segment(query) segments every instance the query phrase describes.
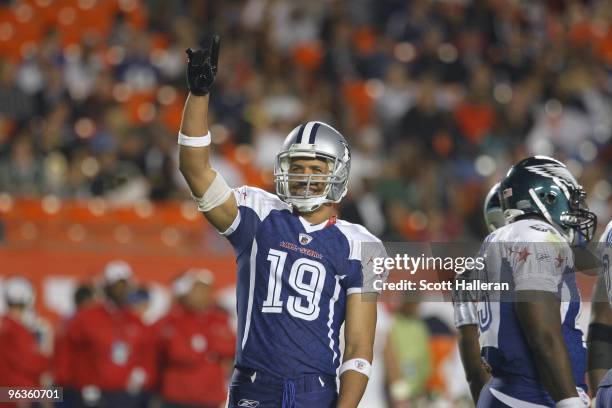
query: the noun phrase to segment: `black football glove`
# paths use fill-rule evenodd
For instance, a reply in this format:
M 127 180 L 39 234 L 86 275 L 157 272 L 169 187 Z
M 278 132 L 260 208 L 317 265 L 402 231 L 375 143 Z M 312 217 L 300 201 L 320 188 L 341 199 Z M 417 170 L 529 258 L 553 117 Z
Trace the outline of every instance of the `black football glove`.
M 203 96 L 208 94 L 214 81 L 217 72 L 217 68 L 220 45 L 220 37 L 217 35 L 213 35 L 210 48 L 206 50 L 199 50 L 193 51 L 190 47 L 186 51 L 188 56 L 187 77 L 188 88 L 193 95 Z

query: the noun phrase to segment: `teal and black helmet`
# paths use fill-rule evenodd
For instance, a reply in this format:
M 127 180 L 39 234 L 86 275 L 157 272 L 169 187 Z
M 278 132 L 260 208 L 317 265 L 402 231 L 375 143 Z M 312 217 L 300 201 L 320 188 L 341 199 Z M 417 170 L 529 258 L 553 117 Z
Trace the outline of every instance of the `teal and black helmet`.
M 534 156 L 522 160 L 513 166 L 501 182 L 499 195 L 506 220 L 510 222 L 520 215 L 535 214 L 544 218 L 564 235 L 570 244 L 589 242 L 593 237 L 597 224 L 597 216 L 589 210 L 585 202 L 586 193 L 563 163 L 555 159 L 545 156 Z
M 499 196 L 499 189 L 500 183 L 498 182 L 490 189 L 485 199 L 483 209 L 484 219 L 489 232 L 493 232 L 499 228 L 505 225 L 505 220 Z

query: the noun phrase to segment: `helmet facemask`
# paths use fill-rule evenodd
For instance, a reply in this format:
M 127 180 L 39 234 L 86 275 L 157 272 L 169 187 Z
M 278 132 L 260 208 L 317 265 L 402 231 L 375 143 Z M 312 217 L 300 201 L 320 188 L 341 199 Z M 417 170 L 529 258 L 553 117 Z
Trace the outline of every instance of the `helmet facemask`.
M 557 226 L 560 231 L 571 245 L 583 244 L 592 240 L 597 224 L 597 218 L 595 214 L 589 211 L 585 202 L 586 194 L 581 186 L 577 185 L 570 187 L 556 183 L 561 189 L 558 193 L 552 190 L 545 193 L 537 194 L 534 189 L 530 189 L 529 193 L 542 214 L 550 223 Z M 558 199 L 560 195 L 564 195 L 568 200 L 567 201 Z
M 274 172 L 277 196 L 284 201 L 290 204 L 299 211 L 305 213 L 314 211 L 326 203 L 337 203 L 346 195 L 349 170 L 348 164 L 341 159 L 316 150 L 293 147 L 277 155 Z M 327 173 L 305 173 L 291 172 L 292 163 L 297 160 L 320 160 L 326 163 L 328 169 Z
M 593 212 L 589 211 L 588 207 L 585 201 L 586 197 L 584 190 L 580 187 L 579 189 L 572 190 L 570 194 L 569 207 L 569 211 L 562 213 L 560 217 L 560 222 L 574 231 L 578 235 L 573 239 L 578 243 L 584 243 L 589 242 L 593 239 L 597 224 L 597 217 Z

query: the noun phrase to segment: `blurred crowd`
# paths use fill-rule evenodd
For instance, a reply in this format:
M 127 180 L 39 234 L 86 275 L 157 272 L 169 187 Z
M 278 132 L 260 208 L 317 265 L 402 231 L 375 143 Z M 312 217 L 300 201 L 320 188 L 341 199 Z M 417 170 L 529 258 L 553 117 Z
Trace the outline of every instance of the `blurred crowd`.
M 163 200 L 189 197 L 176 165 L 176 135 L 186 91 L 184 73 L 186 47 L 205 47 L 212 32 L 221 34 L 222 42 L 219 74 L 212 93 L 210 118 L 215 150 L 214 164 L 234 187 L 246 183 L 270 189 L 272 165 L 283 138 L 297 123 L 311 118 L 326 121 L 341 130 L 351 144 L 353 160 L 350 192 L 341 209 L 343 218 L 364 223 L 371 231 L 387 240 L 443 240 L 479 238 L 485 230 L 481 220 L 481 197 L 515 160 L 531 154 L 549 154 L 566 161 L 589 192 L 589 204 L 603 221 L 611 215 L 610 165 L 612 156 L 612 0 L 551 0 L 538 2 L 505 0 L 368 0 L 303 2 L 282 0 L 182 1 L 140 0 L 3 0 L 0 15 L 0 190 L 16 194 L 83 198 L 97 196 L 119 203 L 140 199 Z
M 0 385 L 7 387 L 63 387 L 63 403 L 47 401 L 41 405 L 25 403 L 14 405 L 19 408 L 39 407 L 94 408 L 218 408 L 224 406 L 233 365 L 236 340 L 233 310 L 224 309 L 215 293 L 214 275 L 206 269 L 190 269 L 177 275 L 167 290 L 173 300 L 152 319 L 152 290 L 134 277 L 130 264 L 120 260 L 108 262 L 95 281 L 76 284 L 71 292 L 72 309 L 53 326 L 37 313 L 36 292 L 29 280 L 19 275 L 5 276 L 0 285 L 4 313 L 0 315 Z M 373 371 L 361 406 L 365 408 L 424 406 L 431 407 L 434 402 L 456 406 L 469 406 L 469 395 L 459 367 L 450 375 L 445 371 L 457 352 L 454 332 L 447 323 L 435 316 L 421 317 L 418 297 L 411 293 L 392 310 L 380 302 Z M 402 384 L 402 400 L 391 400 L 389 384 Z

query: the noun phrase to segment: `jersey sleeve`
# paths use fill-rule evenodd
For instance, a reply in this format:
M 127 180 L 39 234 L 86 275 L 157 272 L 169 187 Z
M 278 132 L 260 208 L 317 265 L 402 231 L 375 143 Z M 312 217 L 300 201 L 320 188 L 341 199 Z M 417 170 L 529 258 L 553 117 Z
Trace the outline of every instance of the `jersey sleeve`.
M 455 276 L 455 283 L 452 294 L 454 314 L 454 323 L 456 328 L 466 325 L 478 324 L 477 311 L 477 303 L 478 295 L 470 290 L 459 288 L 458 282 L 463 282 L 467 283 L 476 280 L 478 276 L 475 270 L 470 270 Z
M 273 210 L 288 210 L 289 206 L 283 202 L 276 196 L 261 189 L 248 186 L 243 186 L 232 190 L 237 203 L 238 211 L 236 217 L 228 229 L 220 233 L 226 237 L 236 250 L 246 249 L 250 247 L 261 223 Z
M 386 282 L 388 272 L 379 260 L 384 260 L 387 256 L 386 250 L 382 242 L 371 235 L 364 240 L 356 240 L 351 242 L 350 247 L 349 262 L 350 266 L 346 277 L 344 283 L 348 295 L 355 293 L 378 293 L 381 291 L 375 288 L 382 286 L 374 283 L 378 281 Z
M 565 240 L 556 232 L 537 230 L 537 225 L 529 227 L 534 231 L 524 231 L 515 242 L 507 243 L 505 250 L 506 259 L 510 265 L 516 290 L 531 290 L 558 293 L 566 268 L 573 268 L 573 256 L 569 247 Z

